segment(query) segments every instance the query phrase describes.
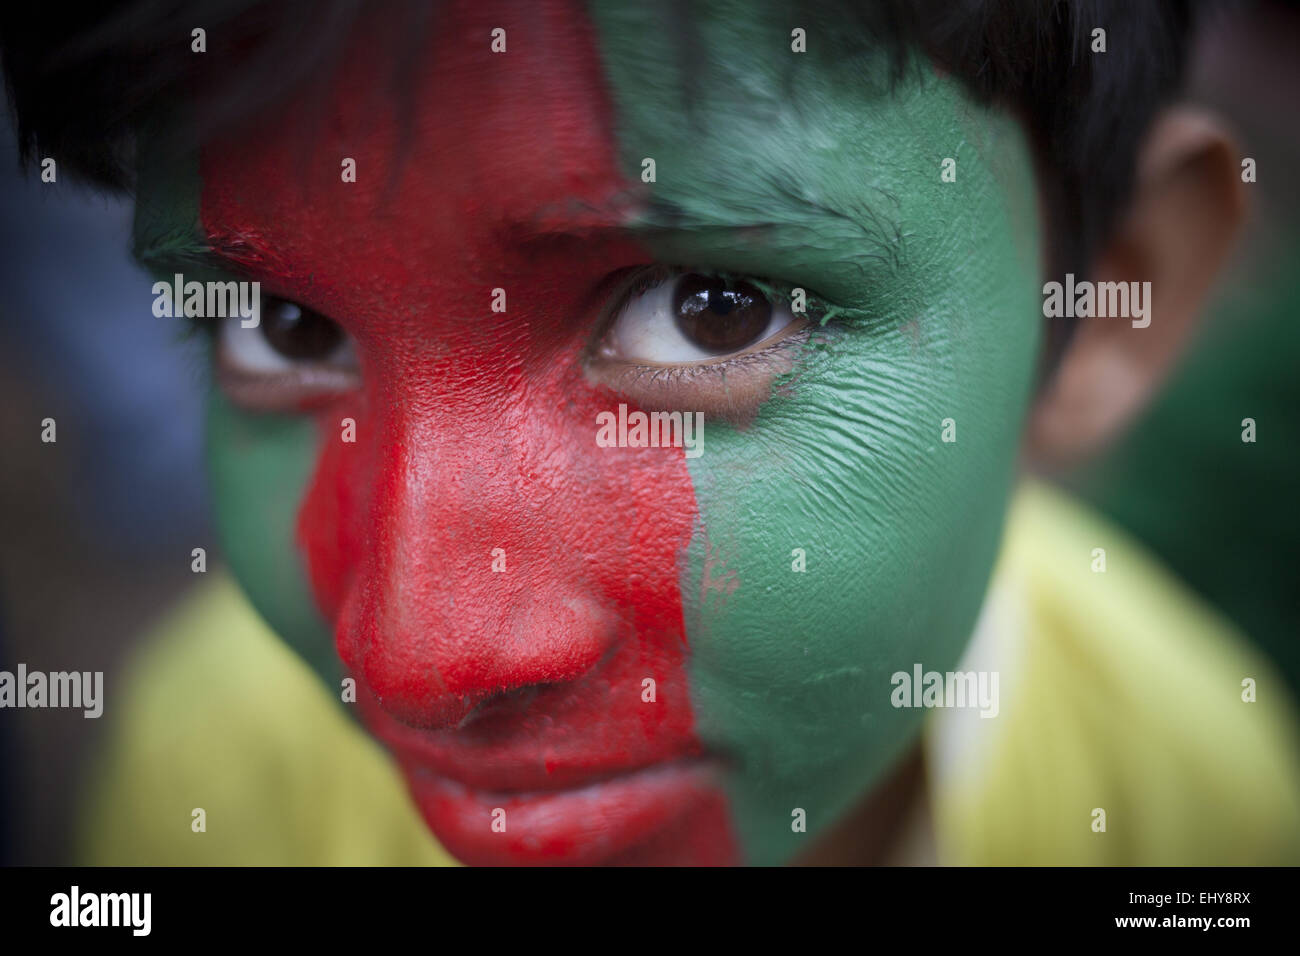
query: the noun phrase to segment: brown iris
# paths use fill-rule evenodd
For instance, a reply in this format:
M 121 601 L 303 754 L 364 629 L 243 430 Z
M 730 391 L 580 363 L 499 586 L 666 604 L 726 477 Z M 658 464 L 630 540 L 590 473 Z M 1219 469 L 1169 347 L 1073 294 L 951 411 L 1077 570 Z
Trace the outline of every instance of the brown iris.
M 734 352 L 756 342 L 767 329 L 771 321 L 772 307 L 766 296 L 752 284 L 742 281 L 728 281 L 722 278 L 691 273 L 678 279 L 673 295 L 673 313 L 677 327 L 688 340 L 702 350 L 716 354 Z
M 286 358 L 301 360 L 323 360 L 329 358 L 343 341 L 343 331 L 337 324 L 319 314 L 289 301 L 272 297 L 265 297 L 262 302 L 260 321 L 263 335 L 272 348 Z

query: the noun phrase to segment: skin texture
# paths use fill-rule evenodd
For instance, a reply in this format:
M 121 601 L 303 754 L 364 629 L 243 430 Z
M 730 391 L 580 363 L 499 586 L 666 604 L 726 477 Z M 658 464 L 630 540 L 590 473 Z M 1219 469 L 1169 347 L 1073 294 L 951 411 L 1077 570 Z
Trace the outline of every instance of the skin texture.
M 355 338 L 364 385 L 290 417 L 241 411 L 214 395 L 210 443 L 223 539 L 235 571 L 268 621 L 332 680 L 304 579 L 347 672 L 357 678 L 362 719 L 394 751 L 435 834 L 466 862 L 785 862 L 876 782 L 917 736 L 922 711 L 889 708 L 892 671 L 952 668 L 973 625 L 993 561 L 1038 343 L 1038 246 L 1029 155 L 1014 124 L 968 105 L 953 82 L 915 71 L 891 89 L 883 62 L 831 46 L 834 29 L 812 29 L 809 54 L 789 55 L 789 23 L 763 6 L 698 5 L 690 71 L 669 28 L 610 5 L 549 4 L 522 15 L 449 3 L 412 78 L 408 127 L 365 38 L 304 100 L 204 146 L 190 194 L 176 170 L 142 177 L 140 245 L 164 247 L 193 223 L 230 269 L 336 320 Z M 804 286 L 816 302 L 810 325 L 771 357 L 675 393 L 594 372 L 587 360 L 610 306 L 611 274 L 653 262 L 755 277 L 777 290 Z M 705 454 L 688 462 L 681 448 L 596 448 L 596 416 L 633 396 L 645 408 L 707 409 Z M 492 58 L 486 37 L 499 24 L 509 30 L 509 53 Z M 356 158 L 358 182 L 340 183 L 338 160 Z M 957 158 L 958 182 L 940 183 L 940 159 Z M 656 183 L 638 181 L 643 157 L 657 159 Z M 958 442 L 940 443 L 943 418 L 956 420 Z M 808 572 L 792 572 L 792 548 L 806 549 Z M 507 312 L 489 310 L 496 287 L 507 289 Z M 492 572 L 492 548 L 505 549 L 508 571 Z M 340 440 L 342 418 L 356 420 L 356 442 Z M 791 829 L 794 809 L 807 811 L 808 834 Z M 494 809 L 506 810 L 506 832 L 491 830 Z M 656 680 L 655 702 L 643 701 L 644 679 Z

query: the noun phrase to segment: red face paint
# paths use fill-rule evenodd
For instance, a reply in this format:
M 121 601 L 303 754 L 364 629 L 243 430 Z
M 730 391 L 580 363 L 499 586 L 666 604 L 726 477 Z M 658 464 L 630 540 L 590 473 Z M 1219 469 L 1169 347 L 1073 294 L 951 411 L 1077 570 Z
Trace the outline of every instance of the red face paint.
M 317 413 L 322 449 L 297 525 L 314 592 L 336 631 L 338 652 L 360 686 L 359 705 L 370 728 L 392 748 L 432 829 L 453 853 L 467 862 L 730 862 L 735 849 L 714 764 L 695 737 L 684 667 L 686 648 L 678 574 L 696 516 L 694 495 L 681 448 L 603 449 L 595 445 L 596 416 L 622 399 L 585 381 L 581 361 L 599 320 L 598 285 L 613 271 L 651 259 L 627 241 L 603 238 L 537 239 L 539 229 L 566 225 L 581 233 L 595 211 L 616 208 L 634 186 L 618 172 L 612 118 L 590 27 L 576 4 L 548 3 L 522 13 L 449 3 L 431 33 L 408 90 L 410 128 L 389 84 L 389 56 L 378 39 L 359 39 L 328 86 L 204 149 L 202 217 L 216 244 L 237 248 L 266 288 L 331 316 L 357 339 L 365 388 Z M 507 29 L 508 53 L 490 52 L 491 30 Z M 341 181 L 342 159 L 356 159 L 357 182 Z M 355 418 L 356 443 L 341 441 L 343 418 Z M 496 288 L 505 289 L 507 312 L 490 311 Z M 505 550 L 506 572 L 491 571 L 495 548 Z M 642 700 L 645 679 L 655 681 L 654 702 Z M 504 810 L 504 833 L 492 825 L 497 808 Z

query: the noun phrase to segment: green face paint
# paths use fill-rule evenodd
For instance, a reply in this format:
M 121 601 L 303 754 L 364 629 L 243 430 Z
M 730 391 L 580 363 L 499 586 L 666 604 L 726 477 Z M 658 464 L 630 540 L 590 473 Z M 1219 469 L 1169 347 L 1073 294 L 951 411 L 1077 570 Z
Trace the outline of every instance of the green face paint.
M 296 520 L 315 463 L 318 444 L 317 428 L 310 418 L 245 414 L 215 393 L 209 403 L 208 426 L 209 462 L 222 549 L 248 597 L 271 626 L 331 687 L 338 688 L 342 673 L 331 635 L 310 594 L 296 542 Z
M 644 240 L 663 262 L 761 277 L 806 289 L 835 313 L 747 430 L 709 421 L 705 455 L 689 461 L 700 517 L 683 586 L 694 706 L 700 738 L 737 759 L 730 785 L 733 819 L 747 859 L 762 863 L 783 861 L 807 845 L 808 835 L 792 832 L 792 811 L 804 809 L 812 835 L 869 789 L 918 733 L 921 711 L 890 707 L 891 673 L 914 668 L 952 670 L 973 627 L 995 556 L 1039 343 L 1038 244 L 1032 165 L 1016 124 L 971 105 L 951 80 L 912 75 L 891 89 L 885 64 L 838 46 L 834 28 L 810 29 L 807 54 L 790 53 L 790 29 L 799 24 L 776 5 L 694 4 L 689 41 L 621 4 L 594 4 L 626 168 L 639 171 L 646 156 L 657 161 Z M 956 182 L 941 181 L 941 160 L 956 159 Z M 955 443 L 940 440 L 947 418 L 955 427 Z M 797 548 L 806 555 L 806 572 L 795 571 Z

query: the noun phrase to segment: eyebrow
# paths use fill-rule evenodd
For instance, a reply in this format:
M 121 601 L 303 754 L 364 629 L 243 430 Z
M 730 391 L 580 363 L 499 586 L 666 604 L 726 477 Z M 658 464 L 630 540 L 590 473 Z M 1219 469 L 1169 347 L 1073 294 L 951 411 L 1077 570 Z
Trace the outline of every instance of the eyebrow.
M 271 271 L 288 274 L 282 258 L 270 244 L 251 233 L 214 231 L 205 238 L 194 230 L 147 235 L 135 245 L 131 254 L 143 266 L 149 269 L 194 267 L 218 271 L 232 271 L 237 273 Z
M 802 194 L 774 177 L 767 185 L 762 204 L 754 200 L 749 216 L 741 209 L 735 218 L 709 211 L 701 213 L 661 196 L 654 196 L 646 203 L 629 203 L 621 196 L 601 206 L 572 204 L 561 213 L 558 205 L 528 220 L 509 224 L 511 238 L 523 245 L 557 239 L 589 240 L 604 237 L 632 238 L 688 232 L 741 236 L 794 230 L 822 234 L 832 226 L 843 231 L 846 239 L 859 247 L 861 258 L 876 259 L 895 271 L 901 266 L 905 235 L 900 224 L 880 207 L 898 206 L 897 198 L 879 189 L 879 204 L 855 204 L 853 209 L 843 209 Z M 636 195 L 631 190 L 623 196 Z
M 148 268 L 191 264 L 209 266 L 216 265 L 215 256 L 210 246 L 203 242 L 197 233 L 189 231 L 175 231 L 163 233 L 156 232 L 136 239 L 131 251 L 132 257 L 141 265 Z
M 724 221 L 708 213 L 691 213 L 677 205 L 659 204 L 667 217 L 661 228 L 700 230 L 784 231 L 789 229 L 813 231 L 823 236 L 829 228 L 841 233 L 843 239 L 859 247 L 864 257 L 881 259 L 896 268 L 900 262 L 904 235 L 900 223 L 884 211 L 889 208 L 899 209 L 897 197 L 878 187 L 863 184 L 875 194 L 871 200 L 854 201 L 851 205 L 838 204 L 799 190 L 788 180 L 778 175 L 762 175 L 751 194 L 742 198 L 754 200 L 747 206 L 762 214 L 744 217 L 734 222 Z
M 831 222 L 851 232 L 850 240 L 861 244 L 860 257 L 877 260 L 896 270 L 900 264 L 904 236 L 899 223 L 867 204 L 850 213 L 796 192 L 783 182 L 773 180 L 768 196 L 779 201 L 763 206 L 764 215 L 728 219 L 718 215 L 700 214 L 658 195 L 642 203 L 640 190 L 622 190 L 601 204 L 593 204 L 568 198 L 538 209 L 530 218 L 505 222 L 507 238 L 521 246 L 561 239 L 591 241 L 606 238 L 633 238 L 686 232 L 741 236 L 788 230 L 824 231 Z M 222 230 L 211 231 L 205 239 L 195 229 L 145 235 L 132 250 L 133 257 L 147 269 L 194 267 L 240 273 L 274 272 L 288 277 L 292 270 L 273 246 L 254 233 Z M 881 193 L 889 203 L 896 204 L 894 197 Z

